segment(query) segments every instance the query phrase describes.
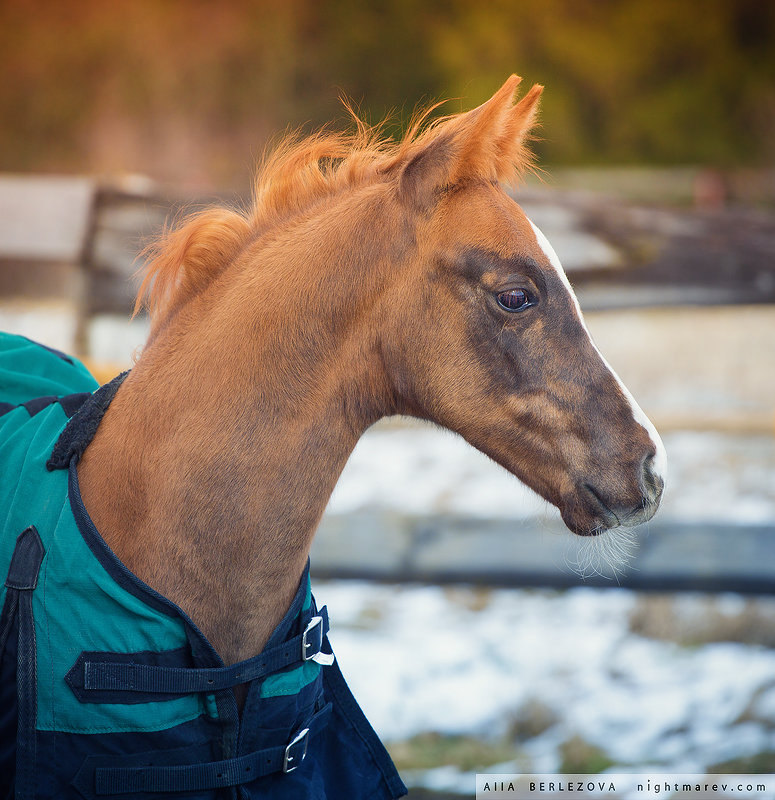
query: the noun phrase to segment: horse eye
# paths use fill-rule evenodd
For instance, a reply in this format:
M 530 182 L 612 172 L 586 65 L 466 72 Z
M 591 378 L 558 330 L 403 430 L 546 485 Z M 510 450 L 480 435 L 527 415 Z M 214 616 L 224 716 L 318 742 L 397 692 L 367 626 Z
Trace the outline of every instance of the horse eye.
M 498 293 L 496 299 L 501 308 L 511 312 L 524 310 L 532 305 L 528 293 L 523 289 L 512 289 L 510 290 Z

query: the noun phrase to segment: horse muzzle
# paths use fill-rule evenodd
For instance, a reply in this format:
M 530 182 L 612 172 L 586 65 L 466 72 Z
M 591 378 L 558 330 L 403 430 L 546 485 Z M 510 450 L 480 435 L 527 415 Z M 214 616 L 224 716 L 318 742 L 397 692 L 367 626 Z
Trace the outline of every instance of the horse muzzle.
M 659 508 L 664 488 L 664 478 L 654 470 L 654 460 L 650 457 L 644 461 L 637 484 L 637 491 L 624 493 L 608 492 L 599 485 L 589 482 L 582 483 L 577 489 L 575 496 L 560 509 L 564 521 L 571 531 L 579 535 L 590 536 L 598 535 L 613 528 L 638 526 L 650 520 Z

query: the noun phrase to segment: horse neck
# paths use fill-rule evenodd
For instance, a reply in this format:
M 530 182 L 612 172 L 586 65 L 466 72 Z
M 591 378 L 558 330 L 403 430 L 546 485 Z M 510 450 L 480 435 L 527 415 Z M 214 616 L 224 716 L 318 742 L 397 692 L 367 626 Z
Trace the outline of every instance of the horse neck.
M 363 431 L 386 412 L 389 392 L 382 382 L 378 350 L 368 329 L 368 311 L 376 289 L 373 264 L 363 263 L 354 251 L 334 262 L 328 257 L 333 245 L 330 240 L 316 251 L 303 247 L 303 261 L 295 265 L 280 241 L 258 253 L 248 253 L 207 291 L 190 303 L 154 340 L 116 396 L 78 468 L 85 503 L 97 527 L 121 560 L 144 581 L 177 603 L 194 619 L 228 663 L 258 652 L 290 603 L 307 559 L 314 532 L 342 468 Z M 358 277 L 343 281 L 343 261 Z

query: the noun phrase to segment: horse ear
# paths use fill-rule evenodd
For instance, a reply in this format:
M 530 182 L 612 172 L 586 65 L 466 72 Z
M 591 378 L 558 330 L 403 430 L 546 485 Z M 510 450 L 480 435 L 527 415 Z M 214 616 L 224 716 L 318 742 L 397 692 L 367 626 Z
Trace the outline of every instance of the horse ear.
M 525 143 L 535 123 L 538 111 L 538 103 L 544 87 L 536 83 L 525 96 L 516 104 L 510 107 L 498 142 L 499 158 L 504 162 L 504 166 L 511 164 L 514 169 L 530 162 L 530 156 L 525 149 Z
M 420 148 L 405 165 L 400 176 L 399 190 L 401 198 L 420 208 L 427 208 L 434 202 L 439 189 L 465 179 L 476 178 L 495 181 L 510 177 L 528 160 L 522 144 L 533 121 L 542 87 L 536 85 L 518 104 L 513 105 L 514 93 L 522 78 L 512 74 L 502 86 L 488 101 L 471 111 L 451 117 L 438 125 L 428 136 L 420 137 Z
M 459 117 L 460 129 L 458 136 L 461 146 L 452 176 L 453 181 L 469 178 L 479 178 L 487 180 L 499 180 L 499 146 L 504 134 L 504 129 L 508 124 L 514 96 L 517 87 L 522 80 L 519 76 L 512 74 L 495 94 L 483 104 Z

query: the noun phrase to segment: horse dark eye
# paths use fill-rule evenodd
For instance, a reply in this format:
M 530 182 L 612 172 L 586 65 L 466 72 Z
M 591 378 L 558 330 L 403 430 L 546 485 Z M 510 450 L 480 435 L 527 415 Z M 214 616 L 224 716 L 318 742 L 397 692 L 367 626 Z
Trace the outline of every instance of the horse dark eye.
M 511 312 L 516 311 L 520 311 L 525 309 L 532 305 L 530 298 L 526 291 L 522 289 L 512 289 L 510 290 L 498 293 L 497 297 L 497 301 L 501 308 Z

